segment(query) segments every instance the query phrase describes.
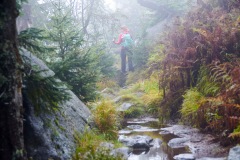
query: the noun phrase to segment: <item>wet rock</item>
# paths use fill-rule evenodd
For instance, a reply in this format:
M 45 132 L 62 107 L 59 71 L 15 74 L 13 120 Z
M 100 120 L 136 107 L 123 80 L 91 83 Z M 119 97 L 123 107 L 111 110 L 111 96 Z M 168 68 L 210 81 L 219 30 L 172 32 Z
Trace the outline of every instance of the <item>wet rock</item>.
M 114 148 L 114 144 L 106 142 L 102 142 L 99 146 L 101 148 L 109 149 L 109 150 L 113 148 Z
M 127 126 L 128 128 L 133 130 L 135 132 L 150 132 L 159 131 L 159 129 L 154 129 L 149 127 L 145 127 L 140 125 L 131 125 Z
M 123 158 L 127 160 L 128 157 L 131 152 L 131 150 L 127 147 L 122 147 L 120 148 L 114 149 L 111 153 L 111 154 L 116 156 L 119 155 L 123 156 Z
M 120 96 L 117 97 L 113 99 L 113 102 L 116 103 L 120 102 L 120 101 L 122 97 Z
M 201 142 L 203 139 L 204 138 L 200 135 L 196 136 L 194 136 L 190 138 L 190 142 L 195 142 L 193 143 L 197 142 Z
M 160 147 L 163 142 L 161 139 L 157 138 L 153 140 L 150 144 L 153 148 L 160 148 Z
M 135 120 L 133 121 L 127 121 L 128 124 L 144 124 L 148 122 L 141 120 L 138 120 L 140 121 Z
M 236 146 L 232 148 L 231 148 L 228 156 L 228 160 L 240 160 L 240 146 Z
M 178 148 L 186 146 L 184 143 L 190 140 L 188 139 L 190 138 L 173 138 L 175 139 L 171 139 L 168 143 L 168 147 L 169 146 L 173 148 Z
M 155 129 L 148 127 L 142 127 L 138 129 L 135 129 L 132 131 L 137 132 L 150 132 L 159 131 L 159 129 Z
M 156 118 L 148 117 L 143 118 L 144 121 L 149 122 L 158 122 L 160 121 Z
M 198 160 L 226 160 L 228 159 L 224 157 L 222 158 L 214 158 L 206 157 L 202 157 L 204 158 L 195 159 Z
M 117 156 L 120 155 L 125 159 L 127 159 L 127 158 L 131 151 L 128 147 L 123 147 L 115 149 L 112 148 L 114 148 L 114 144 L 106 142 L 102 142 L 99 146 L 99 149 L 109 150 L 111 155 Z
M 193 154 L 180 154 L 173 157 L 175 160 L 195 160 L 195 158 Z
M 173 148 L 180 146 L 188 146 L 191 153 L 194 154 L 195 157 L 223 157 L 227 156 L 228 152 L 228 150 L 229 149 L 221 147 L 219 142 L 214 142 L 212 141 L 216 138 L 213 135 L 201 133 L 198 129 L 189 127 L 190 126 L 178 125 L 174 125 L 160 129 L 165 132 L 166 131 L 179 137 L 186 138 L 186 140 L 188 141 L 179 143 L 180 144 L 173 142 L 176 140 L 173 140 L 169 141 L 169 146 L 173 146 Z
M 150 146 L 150 142 L 151 143 L 153 139 L 151 137 L 147 136 L 140 136 L 140 135 L 128 137 L 123 135 L 120 135 L 118 140 L 127 146 L 130 147 L 137 149 L 142 149 L 149 150 Z
M 171 134 L 169 131 L 160 131 L 159 133 L 160 135 L 164 135 Z
M 149 117 L 144 117 L 146 118 L 138 119 L 134 119 L 130 121 L 126 122 L 128 123 L 131 124 L 144 124 L 150 122 L 159 122 L 159 120 L 155 118 Z
M 133 107 L 133 104 L 125 102 L 124 103 L 120 105 L 117 109 L 119 111 L 124 111 L 128 110 L 132 105 Z
M 117 133 L 122 134 L 129 134 L 133 132 L 130 130 L 121 130 Z
M 169 131 L 171 133 L 176 135 L 180 137 L 188 137 L 194 134 L 199 132 L 199 130 L 195 128 L 187 127 L 189 126 L 179 125 L 174 125 L 169 127 L 163 128 L 160 129 L 163 131 Z
M 126 127 L 134 130 L 135 129 L 139 129 L 143 127 L 140 125 L 130 125 Z

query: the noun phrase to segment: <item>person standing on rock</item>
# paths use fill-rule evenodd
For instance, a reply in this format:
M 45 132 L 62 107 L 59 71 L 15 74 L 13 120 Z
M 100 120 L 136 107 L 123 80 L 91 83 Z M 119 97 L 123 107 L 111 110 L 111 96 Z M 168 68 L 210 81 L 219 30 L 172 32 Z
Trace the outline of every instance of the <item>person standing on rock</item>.
M 128 65 L 129 71 L 133 71 L 134 70 L 132 60 L 133 54 L 132 50 L 133 46 L 133 41 L 131 35 L 129 34 L 129 30 L 126 26 L 122 26 L 121 29 L 121 33 L 120 33 L 117 41 L 116 42 L 114 38 L 113 41 L 116 44 L 120 44 L 121 46 L 121 69 L 122 73 L 126 73 L 126 59 L 128 59 Z

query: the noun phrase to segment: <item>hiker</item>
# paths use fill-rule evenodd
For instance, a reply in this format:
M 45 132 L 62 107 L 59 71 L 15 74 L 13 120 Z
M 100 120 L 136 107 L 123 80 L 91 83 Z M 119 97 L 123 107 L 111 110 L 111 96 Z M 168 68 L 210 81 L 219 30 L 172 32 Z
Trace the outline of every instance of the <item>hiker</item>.
M 122 26 L 121 28 L 122 34 L 121 32 L 118 38 L 118 41 L 115 41 L 113 38 L 113 42 L 116 44 L 120 44 L 121 46 L 121 70 L 124 74 L 126 71 L 126 58 L 128 58 L 128 65 L 129 71 L 133 71 L 134 70 L 132 62 L 132 58 L 133 54 L 132 52 L 133 42 L 131 35 L 129 34 L 129 30 L 126 26 Z

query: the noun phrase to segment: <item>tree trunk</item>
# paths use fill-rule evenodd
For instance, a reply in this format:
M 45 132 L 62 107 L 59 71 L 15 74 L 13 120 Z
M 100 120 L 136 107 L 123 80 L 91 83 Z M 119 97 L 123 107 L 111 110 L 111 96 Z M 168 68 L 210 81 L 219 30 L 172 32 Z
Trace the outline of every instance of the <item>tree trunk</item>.
M 17 35 L 16 22 L 16 18 L 18 15 L 18 11 L 16 7 L 16 0 L 2 0 L 0 3 L 0 60 L 1 64 L 0 69 L 0 143 L 0 160 L 24 159 L 23 125 L 23 116 L 22 95 L 21 91 L 22 85 L 22 74 L 20 70 L 22 63 L 19 53 L 16 39 Z

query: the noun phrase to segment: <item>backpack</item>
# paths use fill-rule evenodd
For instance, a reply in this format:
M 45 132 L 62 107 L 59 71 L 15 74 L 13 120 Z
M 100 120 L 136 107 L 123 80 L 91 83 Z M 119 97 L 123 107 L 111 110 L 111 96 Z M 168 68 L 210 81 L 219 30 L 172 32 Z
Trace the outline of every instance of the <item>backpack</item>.
M 130 34 L 127 33 L 126 35 L 125 33 L 122 39 L 122 43 L 121 43 L 124 48 L 131 48 L 133 45 L 133 40 L 130 35 Z

